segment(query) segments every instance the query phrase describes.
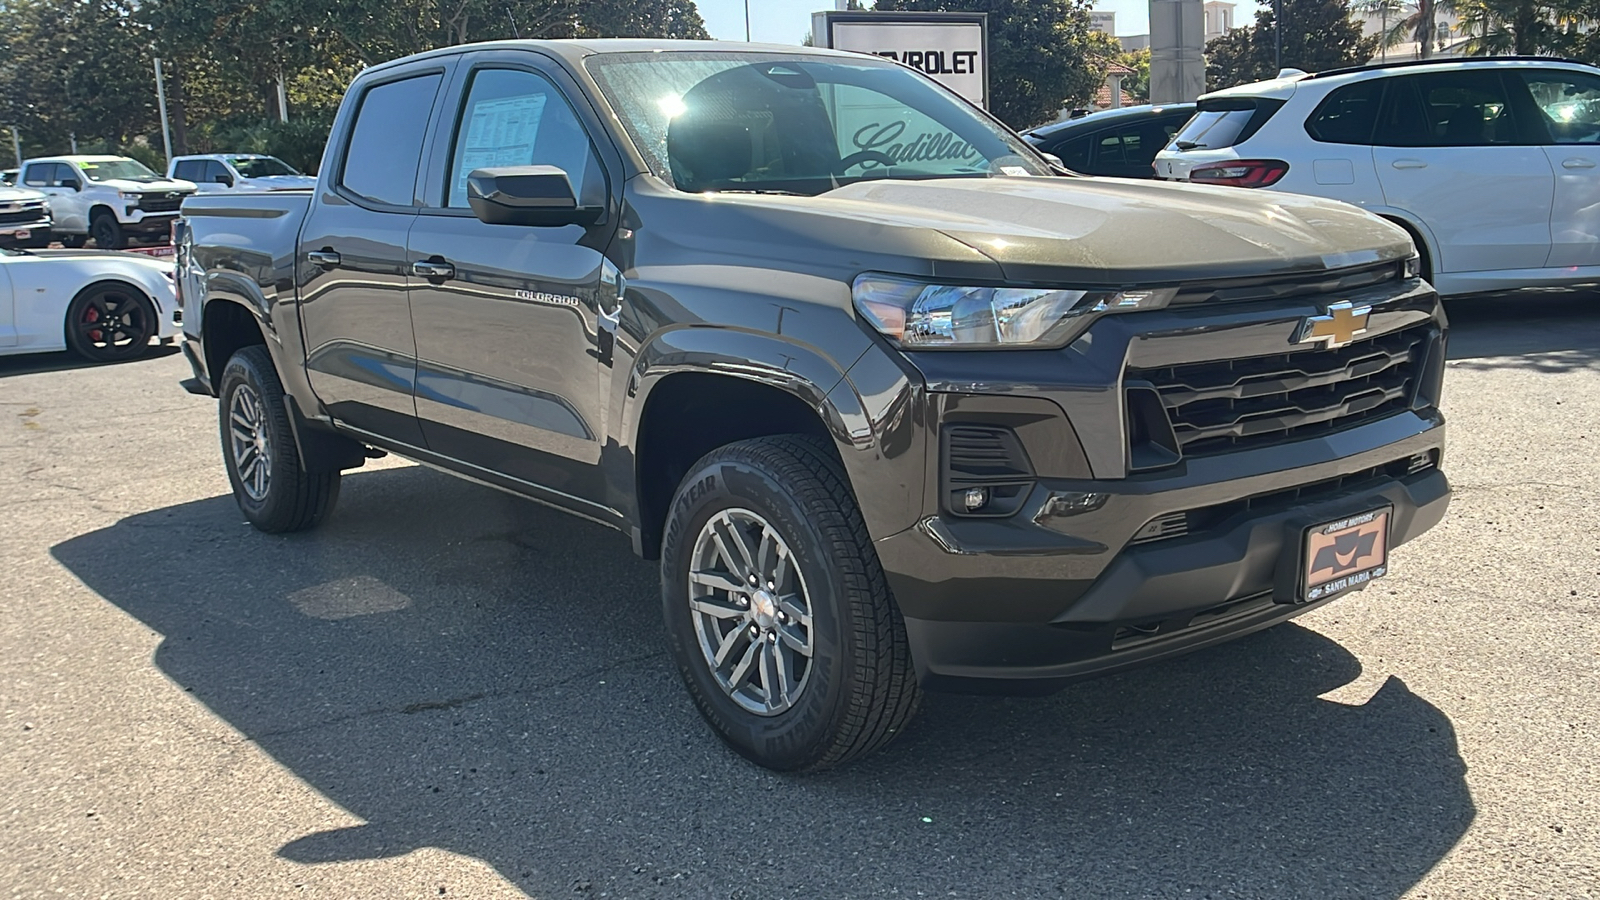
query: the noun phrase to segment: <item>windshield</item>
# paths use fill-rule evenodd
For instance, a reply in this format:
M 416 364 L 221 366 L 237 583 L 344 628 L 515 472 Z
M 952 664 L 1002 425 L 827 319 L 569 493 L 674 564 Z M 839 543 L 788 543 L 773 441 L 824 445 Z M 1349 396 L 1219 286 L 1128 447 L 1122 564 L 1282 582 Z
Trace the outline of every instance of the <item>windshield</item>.
M 99 182 L 110 180 L 155 181 L 162 178 L 138 161 L 131 159 L 118 159 L 87 162 L 74 162 L 75 166 L 80 169 L 89 180 Z
M 588 59 L 587 66 L 653 172 L 682 190 L 816 194 L 863 179 L 917 179 L 1051 174 L 1026 144 L 921 74 L 886 61 L 842 59 L 797 53 L 696 52 L 605 54 Z
M 227 161 L 242 177 L 251 178 L 278 176 L 291 176 L 301 174 L 289 165 L 273 157 L 230 157 Z

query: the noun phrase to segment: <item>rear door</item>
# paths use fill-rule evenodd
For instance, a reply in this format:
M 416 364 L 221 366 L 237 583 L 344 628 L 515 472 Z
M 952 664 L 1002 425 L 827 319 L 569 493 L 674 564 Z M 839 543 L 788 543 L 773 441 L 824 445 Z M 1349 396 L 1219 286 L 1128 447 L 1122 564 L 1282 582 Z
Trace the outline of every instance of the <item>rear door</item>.
M 1554 178 L 1544 152 L 1511 102 L 1511 85 L 1500 70 L 1478 69 L 1402 76 L 1390 79 L 1374 136 L 1374 161 L 1387 206 L 1412 213 L 1431 230 L 1439 249 L 1435 270 L 1443 273 L 1542 268 L 1550 252 L 1550 224 Z
M 25 187 L 40 191 L 48 196 L 55 232 L 87 233 L 87 204 L 81 199 L 82 180 L 71 166 L 63 163 L 42 162 L 28 164 L 21 175 Z
M 1091 146 L 1092 156 L 1087 171 L 1097 175 L 1132 178 L 1151 178 L 1155 175 L 1153 164 L 1157 153 L 1169 144 L 1174 135 L 1187 119 L 1187 115 L 1145 117 L 1093 136 Z
M 621 167 L 582 96 L 562 70 L 529 51 L 499 50 L 467 56 L 449 115 L 440 123 L 433 156 L 436 179 L 425 188 L 430 200 L 410 234 L 408 261 L 419 270 L 411 291 L 418 355 L 417 410 L 431 451 L 584 500 L 600 499 L 598 460 L 607 429 L 607 407 L 600 369 L 609 366 L 617 287 L 602 251 L 613 228 L 611 215 L 598 225 L 542 227 L 485 224 L 472 215 L 466 196 L 466 176 L 476 168 L 540 164 L 565 170 L 583 206 L 609 206 L 608 160 Z
M 1600 266 L 1600 77 L 1587 73 L 1561 69 L 1518 69 L 1513 77 L 1527 87 L 1530 97 L 1526 113 L 1541 130 L 1547 144 L 1543 148 L 1555 180 L 1551 225 L 1551 249 L 1545 265 L 1552 267 L 1581 267 Z
M 331 159 L 329 177 L 317 193 L 301 232 L 297 262 L 309 381 L 331 416 L 350 427 L 416 447 L 425 447 L 415 410 L 416 350 L 407 290 L 410 284 L 405 244 L 418 210 L 417 184 L 437 97 L 454 61 L 434 59 L 387 72 L 354 88 L 359 93 L 347 101 L 354 113 L 341 117 L 333 137 L 341 150 Z

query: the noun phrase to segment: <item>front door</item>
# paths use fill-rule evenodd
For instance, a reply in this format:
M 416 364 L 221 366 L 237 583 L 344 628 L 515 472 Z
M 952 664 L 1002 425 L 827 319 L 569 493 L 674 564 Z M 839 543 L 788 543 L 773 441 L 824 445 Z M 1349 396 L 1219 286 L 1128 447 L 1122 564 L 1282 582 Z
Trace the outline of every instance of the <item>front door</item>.
M 1374 160 L 1387 206 L 1411 212 L 1430 227 L 1440 250 L 1435 270 L 1444 273 L 1541 268 L 1549 254 L 1553 177 L 1545 155 L 1514 110 L 1508 84 L 1497 70 L 1475 70 L 1395 77 L 1390 82 L 1375 134 Z
M 344 153 L 335 156 L 331 185 L 318 190 L 302 230 L 297 261 L 308 375 L 313 390 L 333 418 L 351 427 L 412 446 L 424 446 L 415 411 L 416 352 L 408 296 L 407 237 L 417 217 L 416 185 L 430 118 L 445 73 L 437 62 L 432 69 L 413 70 L 364 88 L 352 123 L 344 129 Z
M 15 301 L 13 284 L 3 258 L 0 258 L 0 347 L 11 347 L 17 345 L 18 337 L 15 316 Z
M 1544 130 L 1547 143 L 1543 148 L 1555 180 L 1554 202 L 1551 221 L 1551 247 L 1547 267 L 1600 267 L 1600 77 L 1582 72 L 1560 69 L 1517 69 L 1514 77 L 1526 86 L 1531 96 L 1528 115 Z
M 410 233 L 408 258 L 414 272 L 411 306 L 416 327 L 418 363 L 417 410 L 429 449 L 445 456 L 584 500 L 600 499 L 597 464 L 606 433 L 605 401 L 597 373 L 610 360 L 601 315 L 615 305 L 616 289 L 602 290 L 604 227 L 486 225 L 471 214 L 466 195 L 466 175 L 479 168 L 541 164 L 564 170 L 583 206 L 606 204 L 606 174 L 581 118 L 554 80 L 534 68 L 527 52 L 486 53 L 464 81 L 460 104 L 435 140 L 449 142 L 448 162 L 441 166 L 436 208 L 425 209 Z

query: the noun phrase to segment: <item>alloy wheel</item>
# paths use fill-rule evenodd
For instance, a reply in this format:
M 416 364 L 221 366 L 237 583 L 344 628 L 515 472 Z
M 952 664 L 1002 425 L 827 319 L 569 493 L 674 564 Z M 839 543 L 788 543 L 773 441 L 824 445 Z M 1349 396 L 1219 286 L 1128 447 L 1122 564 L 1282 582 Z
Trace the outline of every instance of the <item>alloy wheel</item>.
M 748 509 L 732 508 L 719 511 L 703 526 L 695 542 L 688 579 L 690 612 L 705 662 L 719 687 L 740 707 L 757 715 L 775 716 L 791 708 L 799 700 L 809 680 L 814 656 L 813 621 L 805 585 L 788 545 L 764 517 Z
M 264 408 L 260 397 L 249 384 L 239 384 L 233 394 L 229 409 L 229 443 L 235 470 L 241 487 L 250 499 L 260 503 L 266 498 L 270 482 L 270 472 L 272 461 L 272 449 L 265 421 Z

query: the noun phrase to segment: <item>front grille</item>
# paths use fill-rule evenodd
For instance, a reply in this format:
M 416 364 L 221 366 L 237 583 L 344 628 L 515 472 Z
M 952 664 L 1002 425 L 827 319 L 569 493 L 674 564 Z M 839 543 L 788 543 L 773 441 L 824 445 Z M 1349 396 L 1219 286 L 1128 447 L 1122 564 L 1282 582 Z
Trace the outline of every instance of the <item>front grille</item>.
M 1269 301 L 1314 295 L 1346 294 L 1403 278 L 1405 264 L 1401 262 L 1387 262 L 1381 264 L 1331 271 L 1285 275 L 1246 277 L 1183 285 L 1171 305 L 1175 306 L 1204 303 L 1210 306 L 1222 303 Z
M 1278 355 L 1127 371 L 1130 388 L 1139 382 L 1155 387 L 1167 412 L 1180 450 L 1186 457 L 1233 451 L 1315 436 L 1402 411 L 1410 406 L 1432 326 L 1422 325 L 1333 349 L 1302 350 Z
M 185 196 L 181 195 L 169 198 L 165 195 L 144 195 L 139 200 L 138 209 L 147 212 L 159 213 L 164 212 L 178 212 Z
M 18 211 L 8 211 L 0 212 L 0 224 L 27 224 L 40 221 L 45 218 L 45 211 L 43 207 L 30 208 Z

